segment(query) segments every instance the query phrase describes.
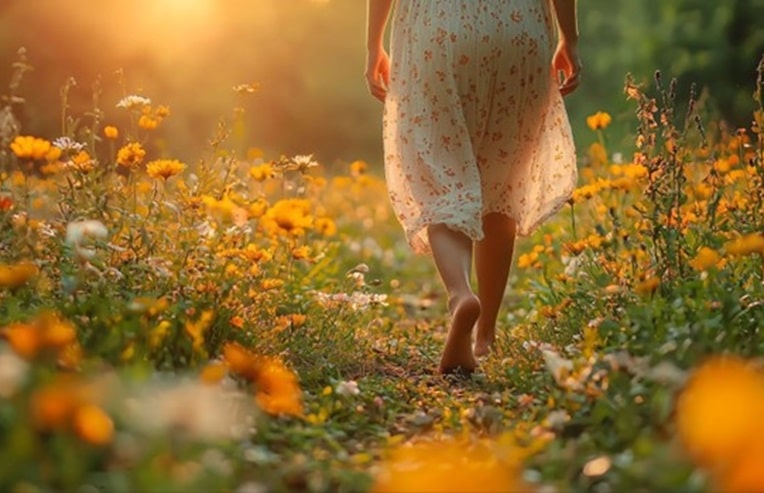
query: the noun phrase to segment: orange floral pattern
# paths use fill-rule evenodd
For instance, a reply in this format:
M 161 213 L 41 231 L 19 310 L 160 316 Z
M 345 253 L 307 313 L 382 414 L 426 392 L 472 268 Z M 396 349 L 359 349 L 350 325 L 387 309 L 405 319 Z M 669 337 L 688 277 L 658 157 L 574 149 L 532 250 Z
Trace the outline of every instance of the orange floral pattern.
M 482 239 L 482 216 L 497 211 L 517 220 L 519 235 L 529 235 L 538 225 L 564 205 L 576 185 L 576 158 L 568 117 L 550 64 L 555 42 L 553 13 L 547 0 L 398 0 L 393 18 L 391 44 L 391 80 L 384 113 L 385 172 L 392 204 L 415 252 L 429 252 L 426 229 L 429 224 L 442 223 L 477 240 Z

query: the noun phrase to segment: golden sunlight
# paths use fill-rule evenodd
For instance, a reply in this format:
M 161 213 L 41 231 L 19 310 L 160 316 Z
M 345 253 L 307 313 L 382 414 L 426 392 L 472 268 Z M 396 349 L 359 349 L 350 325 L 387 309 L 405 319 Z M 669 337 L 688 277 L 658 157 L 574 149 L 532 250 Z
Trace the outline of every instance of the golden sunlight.
M 153 0 L 144 3 L 143 13 L 137 20 L 136 28 L 142 28 L 133 33 L 135 41 L 144 41 L 151 40 L 152 48 L 157 49 L 184 49 L 201 47 L 221 31 L 221 12 L 214 0 Z
M 212 13 L 215 2 L 212 0 L 157 0 L 149 3 L 150 9 L 162 16 L 168 15 L 173 16 L 182 16 L 182 20 L 186 22 L 202 20 Z

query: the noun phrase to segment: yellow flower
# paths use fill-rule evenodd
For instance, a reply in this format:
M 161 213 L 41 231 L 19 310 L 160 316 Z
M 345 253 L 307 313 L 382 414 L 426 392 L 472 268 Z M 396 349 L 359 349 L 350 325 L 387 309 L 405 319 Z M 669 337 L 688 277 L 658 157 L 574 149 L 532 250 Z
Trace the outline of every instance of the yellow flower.
M 363 174 L 367 172 L 368 168 L 368 164 L 363 161 L 358 160 L 351 163 L 349 167 L 351 176 L 358 176 Z
M 309 259 L 311 254 L 311 250 L 309 246 L 303 245 L 304 246 L 297 247 L 292 250 L 291 254 L 294 259 L 297 260 Z
M 274 204 L 271 208 L 267 210 L 264 216 L 265 222 L 265 227 L 271 232 L 275 234 L 287 234 L 297 236 L 304 234 L 306 228 L 312 227 L 313 222 L 313 218 L 310 212 L 311 205 L 309 200 L 303 199 L 282 199 Z
M 645 279 L 636 285 L 634 291 L 639 295 L 645 295 L 653 293 L 660 285 L 660 278 L 656 276 L 650 276 Z
M 268 261 L 272 259 L 272 253 L 268 250 L 259 248 L 255 243 L 249 243 L 244 249 L 229 249 L 221 251 L 217 256 L 228 258 L 238 257 L 249 262 L 253 262 Z
M 74 156 L 71 159 L 66 165 L 80 172 L 84 173 L 88 173 L 92 171 L 95 167 L 95 162 L 88 152 L 83 150 L 78 153 Z
M 599 111 L 594 114 L 587 117 L 586 122 L 589 128 L 593 130 L 598 130 L 605 129 L 611 123 L 612 119 L 610 115 L 605 112 Z
M 703 200 L 710 198 L 714 192 L 714 188 L 710 185 L 706 183 L 699 183 L 694 187 L 693 191 L 696 198 Z
M 54 312 L 44 312 L 29 323 L 14 322 L 0 330 L 0 335 L 5 338 L 16 353 L 26 359 L 32 359 L 45 349 L 51 349 L 59 355 L 68 347 L 76 342 L 76 330 L 73 324 Z
M 714 161 L 713 167 L 716 171 L 722 174 L 729 172 L 732 168 L 732 164 L 729 159 L 721 158 Z
M 702 247 L 697 253 L 696 257 L 689 262 L 690 266 L 699 271 L 705 271 L 716 266 L 721 261 L 721 257 L 717 251 L 708 247 Z
M 30 136 L 17 136 L 10 145 L 11 149 L 17 157 L 21 159 L 40 160 L 47 159 L 49 155 L 53 150 L 51 142 L 44 139 L 37 138 Z
M 162 178 L 166 180 L 170 177 L 180 174 L 186 167 L 185 163 L 175 160 L 155 160 L 148 163 L 146 170 L 148 175 L 154 178 Z
M 198 350 L 202 348 L 204 341 L 204 335 L 211 325 L 214 317 L 214 312 L 211 310 L 204 310 L 198 320 L 194 321 L 186 321 L 185 328 L 186 332 L 193 342 L 194 349 Z
M 200 375 L 200 379 L 203 383 L 213 385 L 218 383 L 223 380 L 227 373 L 227 368 L 224 364 L 218 363 L 210 363 L 203 368 Z
M 648 176 L 648 169 L 644 165 L 632 163 L 630 164 L 626 164 L 621 166 L 621 172 L 626 176 L 630 178 L 637 179 L 644 178 Z
M 695 370 L 676 402 L 676 419 L 678 435 L 688 452 L 699 464 L 716 469 L 723 468 L 736 463 L 741 456 L 755 447 L 760 449 L 764 440 L 764 424 L 760 418 L 764 413 L 764 375 L 745 361 L 736 357 L 726 356 L 711 359 Z
M 325 236 L 334 236 L 337 232 L 337 227 L 335 222 L 331 218 L 325 217 L 316 218 L 314 226 L 315 230 L 321 234 Z
M 34 322 L 41 334 L 41 341 L 45 347 L 60 349 L 65 348 L 76 341 L 76 330 L 74 325 L 60 316 L 60 315 L 54 312 L 45 312 L 37 317 Z
M 117 127 L 108 125 L 110 126 L 105 126 L 103 131 L 106 138 L 113 140 L 117 139 L 119 136 L 119 131 Z
M 4 264 L 0 264 L 0 288 L 4 288 L 15 289 L 21 287 L 38 274 L 39 269 L 33 262 L 21 262 L 21 263 L 9 265 Z
M 226 366 L 230 371 L 247 379 L 254 379 L 259 369 L 259 362 L 254 354 L 245 348 L 240 344 L 236 342 L 228 342 L 223 347 L 223 360 Z
M 228 192 L 219 200 L 209 195 L 202 195 L 202 201 L 206 206 L 209 213 L 217 217 L 221 222 L 232 222 L 235 224 L 244 224 L 248 218 L 248 211 L 244 208 L 239 206 Z
M 114 435 L 114 424 L 112 420 L 106 412 L 98 406 L 90 404 L 86 404 L 78 408 L 73 417 L 73 421 L 72 425 L 75 432 L 81 439 L 90 444 L 100 446 L 109 444 L 112 440 Z
M 270 279 L 264 279 L 261 283 L 261 289 L 267 291 L 267 290 L 278 289 L 284 285 L 284 279 L 268 278 Z
M 159 105 L 156 109 L 155 114 L 159 119 L 165 118 L 170 115 L 170 110 L 169 106 L 165 105 Z
M 129 169 L 134 169 L 138 168 L 145 158 L 146 152 L 143 148 L 140 143 L 129 143 L 118 150 L 117 157 L 117 164 Z
M 339 190 L 346 189 L 351 186 L 353 182 L 352 178 L 345 176 L 337 176 L 332 178 L 332 182 L 331 184 L 332 188 Z
M 259 198 L 250 204 L 248 212 L 249 212 L 250 217 L 255 218 L 259 218 L 264 215 L 267 210 L 269 206 L 268 202 L 264 198 Z
M 149 344 L 152 349 L 156 349 L 162 343 L 169 333 L 172 327 L 172 323 L 167 320 L 163 320 L 153 329 L 149 335 Z
M 30 415 L 35 426 L 42 430 L 62 429 L 67 427 L 71 418 L 81 402 L 81 397 L 72 382 L 61 379 L 35 392 L 30 398 Z
M 81 346 L 75 341 L 60 350 L 56 362 L 59 367 L 65 370 L 73 371 L 77 369 L 84 357 L 84 353 Z
M 0 330 L 0 334 L 8 343 L 15 353 L 27 360 L 33 359 L 38 353 L 42 345 L 41 336 L 36 327 L 30 324 L 22 323 L 13 323 Z
M 764 235 L 757 233 L 753 233 L 729 242 L 725 244 L 725 250 L 729 255 L 742 256 L 748 255 L 755 253 L 764 254 Z
M 264 181 L 267 179 L 273 178 L 275 174 L 274 168 L 270 162 L 264 163 L 251 167 L 249 171 L 251 177 L 257 181 Z
M 539 256 L 537 252 L 533 251 L 519 256 L 517 264 L 518 268 L 528 268 L 536 265 Z
M 284 315 L 279 317 L 275 320 L 274 329 L 278 332 L 291 328 L 295 328 L 303 326 L 307 320 L 307 316 L 303 314 L 292 314 L 288 315 Z
M 255 381 L 257 387 L 256 402 L 265 412 L 275 415 L 283 414 L 297 416 L 301 416 L 303 412 L 301 398 L 301 392 L 296 375 L 285 366 L 280 360 L 270 359 L 262 359 Z
M 742 454 L 731 464 L 727 468 L 717 472 L 715 481 L 716 487 L 714 491 L 729 493 L 747 493 L 764 491 L 764 468 L 761 467 L 764 462 L 764 447 L 760 446 L 756 446 Z
M 591 198 L 597 195 L 604 189 L 610 187 L 610 181 L 599 179 L 595 182 L 583 185 L 573 191 L 572 199 L 575 204 Z
M 159 120 L 145 114 L 144 114 L 139 117 L 138 126 L 143 129 L 148 130 L 153 130 L 157 128 L 159 124 Z
M 233 327 L 240 329 L 244 328 L 244 320 L 241 316 L 235 315 L 229 319 L 229 324 Z
M 493 449 L 498 447 L 481 442 L 474 444 L 456 440 L 440 440 L 427 443 L 419 443 L 412 446 L 398 446 L 376 476 L 372 492 L 426 493 L 431 492 L 522 492 L 530 490 L 524 486 L 519 476 L 519 468 L 517 464 L 509 463 L 512 452 L 502 453 Z

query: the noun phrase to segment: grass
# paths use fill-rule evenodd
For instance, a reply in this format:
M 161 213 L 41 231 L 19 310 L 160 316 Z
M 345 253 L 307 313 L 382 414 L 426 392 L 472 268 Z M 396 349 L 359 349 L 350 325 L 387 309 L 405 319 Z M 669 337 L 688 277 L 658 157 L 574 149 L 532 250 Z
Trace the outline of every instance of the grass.
M 676 91 L 657 77 L 655 89 L 627 85 L 639 127 L 632 161 L 615 163 L 607 143 L 608 120 L 602 113 L 590 120 L 597 142 L 581 153 L 581 185 L 565 209 L 519 247 L 495 350 L 472 379 L 447 379 L 435 373 L 447 326 L 444 295 L 428 258 L 412 256 L 389 209 L 383 181 L 362 161 L 326 168 L 307 156 L 267 157 L 256 149 L 238 153 L 226 147 L 236 120 L 222 121 L 206 155 L 193 164 L 168 160 L 154 145 L 171 110 L 137 94 L 82 115 L 69 115 L 64 95 L 61 136 L 28 136 L 9 124 L 0 136 L 0 384 L 0 485 L 8 491 L 466 491 L 752 491 L 764 488 L 758 465 L 764 431 L 755 418 L 764 405 L 764 382 L 760 368 L 762 311 L 764 136 L 759 83 L 752 129 L 735 131 L 674 112 Z M 27 67 L 21 58 L 8 92 L 11 101 Z

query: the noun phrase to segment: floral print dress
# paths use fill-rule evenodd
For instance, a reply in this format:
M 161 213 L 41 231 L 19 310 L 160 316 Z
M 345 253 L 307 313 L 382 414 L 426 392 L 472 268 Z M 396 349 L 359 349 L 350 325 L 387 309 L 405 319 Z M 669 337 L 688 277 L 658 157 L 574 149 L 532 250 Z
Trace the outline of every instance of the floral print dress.
M 442 223 L 479 241 L 483 237 L 482 216 L 494 212 L 505 214 L 517 221 L 518 234 L 527 235 L 565 204 L 576 184 L 576 156 L 569 123 L 551 63 L 555 41 L 554 18 L 549 0 L 397 0 L 392 22 L 391 45 L 391 81 L 385 104 L 383 127 L 386 178 L 392 204 L 414 251 L 428 253 L 427 225 Z

